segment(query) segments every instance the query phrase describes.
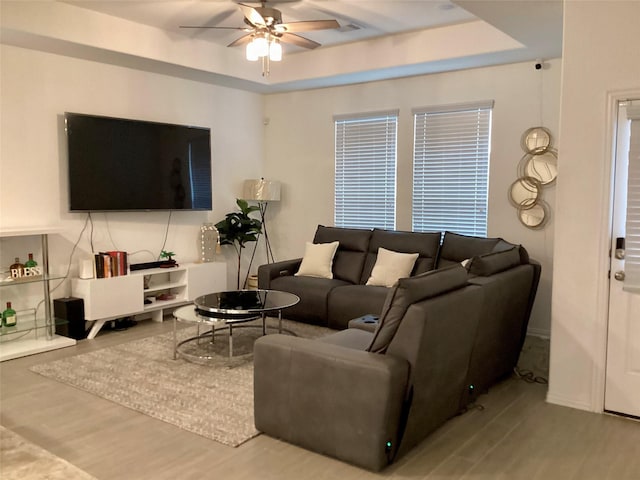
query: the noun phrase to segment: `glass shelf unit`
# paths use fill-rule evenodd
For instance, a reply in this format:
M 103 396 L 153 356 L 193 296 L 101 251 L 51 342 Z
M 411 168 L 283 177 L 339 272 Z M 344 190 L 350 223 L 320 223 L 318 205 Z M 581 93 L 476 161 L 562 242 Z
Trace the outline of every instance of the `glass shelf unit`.
M 34 332 L 36 339 L 38 336 L 38 332 L 46 326 L 46 319 L 36 317 L 37 313 L 35 308 L 17 311 L 17 318 L 19 319 L 16 325 L 11 327 L 1 326 L 0 329 L 0 336 L 3 341 L 11 341 L 18 338 L 18 334 Z M 52 321 L 54 326 L 64 325 L 68 323 L 67 320 L 53 317 Z
M 19 280 L 14 280 L 0 279 L 0 287 L 18 286 L 26 284 L 31 284 L 41 282 L 46 282 L 63 279 L 65 277 L 62 275 L 39 275 L 41 276 L 28 277 L 24 277 Z
M 73 345 L 77 344 L 74 339 L 59 336 L 55 334 L 56 321 L 53 316 L 50 294 L 50 284 L 52 280 L 65 278 L 62 276 L 49 274 L 49 258 L 48 235 L 54 233 L 58 233 L 62 230 L 55 227 L 29 228 L 15 229 L 0 229 L 0 241 L 13 237 L 40 237 L 42 260 L 41 264 L 43 275 L 31 278 L 24 278 L 17 280 L 6 280 L 0 281 L 0 287 L 4 293 L 7 288 L 21 288 L 27 285 L 42 284 L 44 318 L 37 318 L 36 309 L 18 311 L 18 324 L 14 327 L 4 327 L 0 329 L 0 361 L 2 361 Z

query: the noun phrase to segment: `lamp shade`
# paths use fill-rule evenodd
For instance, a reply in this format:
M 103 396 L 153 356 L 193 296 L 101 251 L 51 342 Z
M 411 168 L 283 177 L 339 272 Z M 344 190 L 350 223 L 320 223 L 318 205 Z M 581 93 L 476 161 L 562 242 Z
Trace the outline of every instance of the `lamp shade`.
M 244 181 L 243 192 L 243 197 L 245 200 L 266 201 L 279 201 L 280 199 L 281 184 L 277 181 L 273 181 L 262 179 L 250 179 Z

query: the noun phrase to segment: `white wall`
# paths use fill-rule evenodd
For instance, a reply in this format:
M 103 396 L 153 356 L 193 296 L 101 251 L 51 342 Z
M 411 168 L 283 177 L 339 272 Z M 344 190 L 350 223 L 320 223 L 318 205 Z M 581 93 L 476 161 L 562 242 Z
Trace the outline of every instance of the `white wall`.
M 529 329 L 533 333 L 548 334 L 555 204 L 555 186 L 545 189 L 544 198 L 552 207 L 551 221 L 543 231 L 528 230 L 519 223 L 506 195 L 515 178 L 522 153 L 519 140 L 524 130 L 541 123 L 558 133 L 559 61 L 550 61 L 544 71 L 536 71 L 531 62 L 357 85 L 262 96 L 232 89 L 84 60 L 4 45 L 2 49 L 1 178 L 30 179 L 29 195 L 19 183 L 7 183 L 0 190 L 0 227 L 61 224 L 66 231 L 52 239 L 54 269 L 62 270 L 87 217 L 66 212 L 66 150 L 61 115 L 68 111 L 206 126 L 212 129 L 214 200 L 214 213 L 173 212 L 166 246 L 184 262 L 197 259 L 197 232 L 202 221 L 217 221 L 235 207 L 234 200 L 240 193 L 243 179 L 263 176 L 283 182 L 282 201 L 269 206 L 268 217 L 271 237 L 279 260 L 301 255 L 305 241 L 311 238 L 317 224 L 333 224 L 334 114 L 357 113 L 387 109 L 400 109 L 398 162 L 398 229 L 410 230 L 412 120 L 411 111 L 413 107 L 494 99 L 489 209 L 489 234 L 525 245 L 532 257 L 543 264 L 543 276 Z M 94 215 L 93 250 L 116 248 L 136 253 L 131 262 L 151 261 L 160 251 L 169 214 L 161 213 L 115 213 Z M 90 253 L 88 229 L 81 239 L 75 259 Z M 234 264 L 230 262 L 229 282 L 234 285 Z M 255 265 L 262 263 L 264 252 L 260 247 Z M 226 256 L 231 261 L 234 255 L 227 249 Z
M 603 402 L 604 358 L 606 340 L 608 268 L 611 161 L 611 152 L 608 144 L 611 133 L 608 129 L 608 95 L 618 91 L 640 89 L 640 30 L 637 25 L 640 14 L 640 2 L 564 2 L 564 40 L 560 138 L 561 159 L 557 192 L 556 236 L 554 250 L 554 269 L 549 401 L 589 410 L 601 411 Z
M 515 210 L 508 201 L 508 189 L 517 176 L 517 166 L 524 153 L 520 146 L 521 135 L 528 128 L 542 123 L 557 136 L 560 77 L 560 60 L 551 60 L 543 71 L 535 70 L 533 62 L 468 70 L 350 86 L 268 95 L 265 104 L 266 171 L 270 179 L 283 181 L 282 201 L 271 205 L 268 219 L 277 259 L 282 260 L 302 255 L 305 241 L 311 240 L 317 224 L 333 225 L 334 135 L 333 115 L 399 109 L 398 150 L 397 229 L 411 230 L 412 122 L 411 109 L 416 107 L 494 99 L 489 204 L 488 236 L 500 236 L 510 241 L 523 244 L 533 258 L 541 262 L 543 275 L 530 325 L 531 333 L 549 334 L 553 239 L 555 224 L 555 185 L 544 190 L 544 198 L 551 206 L 551 219 L 545 229 L 536 231 L 527 229 L 518 222 Z
M 53 270 L 64 270 L 73 244 L 80 238 L 79 251 L 73 259 L 90 254 L 89 229 L 79 238 L 87 214 L 68 213 L 67 202 L 66 140 L 61 116 L 67 111 L 209 127 L 212 133 L 213 212 L 173 212 L 165 249 L 175 251 L 178 261 L 187 262 L 199 259 L 197 240 L 201 223 L 207 221 L 218 222 L 228 212 L 236 209 L 235 198 L 241 195 L 242 180 L 262 176 L 263 138 L 263 98 L 258 94 L 115 66 L 9 46 L 1 45 L 0 192 L 0 228 L 40 225 L 62 225 L 64 232 L 51 238 Z M 169 212 L 138 212 L 134 213 L 94 213 L 93 251 L 118 248 L 134 253 L 129 261 L 135 263 L 155 260 L 161 250 Z M 232 262 L 229 271 L 230 285 L 235 285 Z M 57 291 L 54 298 L 69 292 Z M 234 258 L 228 246 L 226 256 Z

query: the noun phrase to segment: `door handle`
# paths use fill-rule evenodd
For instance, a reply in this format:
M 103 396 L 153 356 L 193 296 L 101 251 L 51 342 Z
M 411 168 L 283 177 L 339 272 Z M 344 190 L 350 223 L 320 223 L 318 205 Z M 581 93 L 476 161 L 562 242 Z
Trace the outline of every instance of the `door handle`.
M 625 279 L 625 272 L 623 271 L 616 271 L 614 274 L 614 276 L 615 280 L 620 281 L 624 281 Z
M 621 260 L 625 258 L 625 238 L 623 237 L 617 237 L 616 240 L 615 258 Z

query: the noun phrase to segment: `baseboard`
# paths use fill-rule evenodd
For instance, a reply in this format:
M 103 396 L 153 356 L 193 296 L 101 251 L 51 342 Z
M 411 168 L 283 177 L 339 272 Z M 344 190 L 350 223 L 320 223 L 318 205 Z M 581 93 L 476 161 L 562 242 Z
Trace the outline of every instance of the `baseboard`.
M 553 404 L 586 411 L 598 413 L 602 413 L 594 410 L 592 406 L 588 403 L 584 402 L 576 401 L 570 398 L 548 392 L 546 397 L 546 401 Z
M 550 330 L 546 329 L 537 328 L 533 327 L 534 328 L 530 327 L 527 330 L 527 335 L 535 336 L 538 337 L 546 339 L 550 339 Z

